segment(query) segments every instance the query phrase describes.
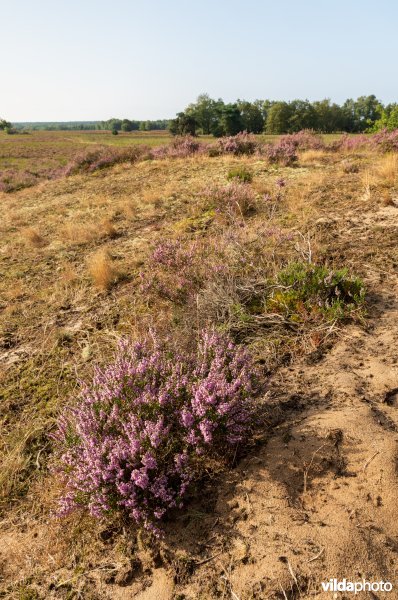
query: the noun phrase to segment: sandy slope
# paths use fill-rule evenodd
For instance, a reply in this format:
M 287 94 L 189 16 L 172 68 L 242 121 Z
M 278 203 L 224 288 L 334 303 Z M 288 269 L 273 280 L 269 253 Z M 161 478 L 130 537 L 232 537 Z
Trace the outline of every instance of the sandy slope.
M 271 399 L 270 420 L 281 409 L 286 411 L 282 422 L 273 429 L 267 443 L 262 444 L 245 459 L 221 487 L 212 514 L 203 519 L 200 528 L 174 531 L 170 538 L 177 544 L 189 539 L 188 550 L 202 549 L 204 562 L 196 567 L 194 574 L 173 587 L 165 588 L 161 599 L 174 598 L 177 592 L 187 599 L 220 597 L 229 598 L 330 598 L 333 594 L 320 592 L 320 582 L 333 577 L 353 580 L 390 581 L 397 587 L 398 521 L 397 517 L 398 365 L 397 357 L 398 331 L 397 277 L 390 273 L 387 283 L 370 302 L 370 320 L 368 329 L 351 327 L 329 353 L 316 364 L 299 363 L 278 373 L 270 387 Z M 361 236 L 370 225 L 388 227 L 391 235 L 398 224 L 398 211 L 393 208 L 382 208 L 375 214 L 347 215 L 343 220 L 351 226 L 344 236 Z M 148 588 L 136 598 L 157 598 L 156 588 Z M 362 593 L 363 598 L 376 598 L 384 595 Z M 398 588 L 385 596 L 398 597 Z

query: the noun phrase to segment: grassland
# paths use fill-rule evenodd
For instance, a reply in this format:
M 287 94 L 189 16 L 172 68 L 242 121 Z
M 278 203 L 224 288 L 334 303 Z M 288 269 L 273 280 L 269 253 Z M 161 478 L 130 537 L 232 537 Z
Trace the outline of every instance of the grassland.
M 77 151 L 93 145 L 156 145 L 171 141 L 166 135 L 36 132 L 30 135 L 0 136 L 0 168 L 36 172 L 38 185 L 1 195 L 2 219 L 0 223 L 0 288 L 1 512 L 1 597 L 10 599 L 73 598 L 181 598 L 284 598 L 311 598 L 326 573 L 343 574 L 359 565 L 364 576 L 388 574 L 398 534 L 392 517 L 396 488 L 394 437 L 398 424 L 393 405 L 384 404 L 385 395 L 398 387 L 395 356 L 396 326 L 398 165 L 395 155 L 382 155 L 370 150 L 332 152 L 325 149 L 300 152 L 295 167 L 272 166 L 259 156 L 199 156 L 125 163 L 92 173 L 47 180 L 48 171 L 65 165 Z M 234 470 L 219 472 L 204 480 L 201 494 L 191 498 L 186 509 L 166 522 L 166 537 L 157 548 L 125 521 L 98 521 L 76 514 L 62 521 L 53 516 L 61 484 L 50 468 L 53 444 L 49 435 L 62 408 L 76 397 L 78 378 L 90 378 L 94 365 L 108 362 L 121 335 L 139 338 L 151 327 L 185 345 L 209 324 L 222 329 L 251 350 L 267 383 L 266 416 L 246 457 Z M 340 311 L 321 310 L 311 296 L 290 295 L 289 265 L 321 265 L 333 274 L 341 268 L 364 281 L 368 296 L 366 312 L 362 304 Z M 215 192 L 228 184 L 228 173 L 244 169 L 250 173 L 250 203 L 229 211 L 214 203 Z M 167 241 L 192 253 L 186 288 L 177 265 L 166 270 L 153 260 L 153 250 Z M 360 548 L 361 559 L 352 555 L 352 547 Z M 379 455 L 383 455 L 383 481 L 380 474 Z M 376 546 L 373 559 L 364 549 Z

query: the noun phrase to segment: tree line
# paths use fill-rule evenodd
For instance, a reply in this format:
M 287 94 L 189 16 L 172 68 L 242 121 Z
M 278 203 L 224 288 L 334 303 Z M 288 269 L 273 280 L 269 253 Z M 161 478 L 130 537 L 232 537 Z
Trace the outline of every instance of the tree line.
M 385 128 L 392 130 L 398 127 L 398 103 L 385 105 L 373 95 L 359 97 L 355 100 L 349 98 L 341 105 L 332 102 L 328 99 L 311 102 L 307 100 L 280 101 L 260 100 L 253 101 L 239 100 L 233 103 L 225 103 L 222 99 L 214 100 L 207 94 L 202 94 L 171 121 L 169 127 L 171 133 L 175 135 L 189 134 L 194 135 L 201 134 L 218 136 L 227 135 L 234 135 L 239 132 L 278 134 L 292 133 L 305 129 L 312 129 L 323 133 L 344 132 L 354 133 L 376 131 Z

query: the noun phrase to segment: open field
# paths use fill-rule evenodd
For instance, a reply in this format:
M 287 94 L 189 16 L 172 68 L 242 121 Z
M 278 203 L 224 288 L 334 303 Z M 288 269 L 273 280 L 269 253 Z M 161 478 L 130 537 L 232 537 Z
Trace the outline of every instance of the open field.
M 77 153 L 91 148 L 110 146 L 120 148 L 136 145 L 152 147 L 170 143 L 173 138 L 167 131 L 120 133 L 116 136 L 107 131 L 34 131 L 27 134 L 8 135 L 0 130 L 0 190 L 3 184 L 4 191 L 21 189 L 38 183 L 44 180 L 58 178 L 65 167 Z M 279 136 L 262 135 L 257 137 L 262 141 L 271 142 L 276 140 Z M 204 143 L 215 143 L 214 136 L 200 136 L 200 141 Z M 326 142 L 335 140 L 338 136 L 333 135 L 324 135 Z
M 45 180 L 49 172 L 70 163 L 77 151 L 96 145 L 165 144 L 171 141 L 164 133 L 111 135 L 103 132 L 36 132 L 30 135 L 0 136 L 0 169 L 37 173 L 36 185 L 10 193 L 0 192 L 0 348 L 1 452 L 0 597 L 6 599 L 102 599 L 175 600 L 323 598 L 319 583 L 331 577 L 396 581 L 398 526 L 394 514 L 397 494 L 398 368 L 396 359 L 398 307 L 398 156 L 367 147 L 298 150 L 298 160 L 285 167 L 259 155 L 208 154 L 121 162 L 112 167 Z M 90 382 L 95 364 L 108 364 L 122 335 L 141 340 L 152 329 L 185 351 L 205 328 L 216 328 L 250 351 L 259 373 L 260 391 L 256 398 L 261 416 L 248 444 L 227 465 L 213 458 L 192 487 L 183 509 L 171 511 L 164 522 L 164 536 L 157 541 L 119 513 L 97 519 L 79 511 L 61 519 L 54 516 L 63 485 L 52 467 L 55 443 L 51 436 L 62 408 L 77 401 L 80 378 Z

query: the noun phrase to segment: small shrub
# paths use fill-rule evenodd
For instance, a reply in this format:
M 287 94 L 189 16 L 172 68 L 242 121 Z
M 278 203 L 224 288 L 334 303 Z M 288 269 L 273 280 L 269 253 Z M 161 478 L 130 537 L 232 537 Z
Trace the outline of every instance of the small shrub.
M 64 176 L 69 176 L 81 172 L 86 172 L 90 173 L 100 169 L 107 168 L 119 163 L 127 162 L 134 163 L 144 154 L 145 150 L 143 147 L 135 146 L 131 146 L 121 149 L 120 148 L 102 147 L 91 150 L 87 150 L 75 156 L 73 160 L 65 167 L 63 172 Z
M 91 385 L 83 384 L 78 402 L 60 417 L 55 438 L 58 444 L 57 468 L 63 474 L 66 489 L 61 501 L 61 515 L 76 509 L 86 509 L 96 518 L 118 511 L 126 512 L 138 524 L 158 534 L 160 528 L 155 524 L 173 507 L 181 508 L 190 483 L 208 468 L 208 458 L 224 461 L 234 455 L 238 444 L 244 443 L 250 435 L 253 419 L 254 367 L 245 349 L 236 347 L 228 338 L 211 331 L 202 333 L 198 347 L 194 353 L 179 353 L 156 340 L 133 344 L 126 340 L 121 342 L 113 362 L 104 369 L 97 368 Z
M 232 180 L 237 180 L 243 183 L 251 183 L 253 179 L 253 176 L 251 172 L 244 166 L 239 166 L 241 167 L 236 167 L 229 170 L 227 176 L 228 181 Z
M 389 131 L 385 129 L 380 132 L 373 135 L 370 141 L 371 145 L 377 149 L 383 152 L 398 152 L 398 130 Z
M 141 291 L 145 293 L 155 293 L 159 296 L 170 301 L 182 303 L 188 300 L 196 291 L 202 279 L 203 274 L 200 267 L 203 266 L 203 262 L 199 260 L 199 267 L 196 258 L 198 248 L 197 243 L 185 244 L 180 240 L 167 240 L 157 245 L 149 259 L 147 268 L 140 273 L 141 281 Z
M 302 130 L 298 132 L 281 136 L 279 143 L 290 143 L 294 145 L 298 150 L 323 150 L 325 146 L 321 135 L 317 134 L 315 131 L 307 129 L 308 130 Z
M 231 217 L 248 215 L 255 209 L 256 203 L 256 196 L 249 184 L 233 181 L 225 186 L 217 187 L 211 187 L 204 191 L 203 195 L 211 202 L 212 206 L 220 213 Z
M 190 135 L 174 138 L 170 144 L 151 149 L 151 155 L 153 159 L 174 158 L 185 158 L 196 154 L 206 149 L 204 144 L 202 144 Z
M 234 136 L 220 138 L 218 142 L 221 152 L 224 153 L 238 155 L 249 155 L 253 154 L 256 150 L 258 145 L 255 136 L 247 133 L 248 132 L 241 132 Z
M 288 139 L 281 139 L 280 141 L 274 144 L 267 144 L 262 151 L 263 153 L 271 164 L 279 164 L 283 166 L 292 166 L 298 159 L 297 152 L 297 148 L 296 144 L 292 141 Z
M 363 304 L 364 296 L 364 288 L 361 279 L 349 276 L 346 269 L 331 271 L 327 267 L 302 263 L 292 263 L 279 273 L 274 289 L 267 301 L 267 307 L 270 311 L 282 314 L 294 322 L 302 322 L 314 318 L 343 321 L 348 318 L 353 311 Z

